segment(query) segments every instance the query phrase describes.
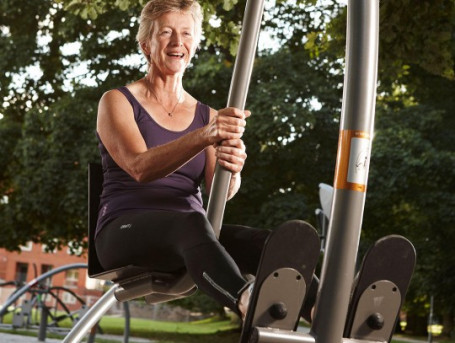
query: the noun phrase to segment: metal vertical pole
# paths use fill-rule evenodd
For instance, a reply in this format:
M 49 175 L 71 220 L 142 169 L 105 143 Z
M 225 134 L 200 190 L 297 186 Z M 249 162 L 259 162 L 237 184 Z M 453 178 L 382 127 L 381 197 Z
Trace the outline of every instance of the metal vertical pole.
M 427 325 L 428 331 L 428 338 L 427 342 L 430 343 L 434 342 L 433 341 L 432 328 L 433 323 L 434 307 L 434 298 L 432 295 L 430 298 L 430 313 L 428 319 L 428 327 Z
M 123 303 L 124 312 L 125 322 L 124 330 L 123 343 L 128 343 L 129 341 L 130 332 L 131 314 L 130 316 L 129 302 L 127 301 Z
M 245 9 L 238 51 L 233 71 L 227 104 L 228 107 L 235 107 L 243 110 L 245 105 L 250 80 L 258 41 L 264 6 L 264 0 L 248 0 Z M 220 233 L 229 185 L 231 173 L 222 167 L 217 163 L 214 177 L 211 188 L 207 211 L 207 216 L 217 237 Z
M 46 340 L 49 311 L 48 307 L 45 304 L 45 302 L 42 298 L 40 305 L 41 309 L 41 313 L 39 329 L 38 336 L 38 342 L 45 342 Z
M 379 0 L 348 0 L 346 59 L 343 100 L 337 160 L 334 183 L 334 195 L 325 256 L 323 262 L 314 319 L 311 331 L 317 343 L 341 343 L 348 309 L 363 216 L 374 122 L 377 71 L 379 18 Z

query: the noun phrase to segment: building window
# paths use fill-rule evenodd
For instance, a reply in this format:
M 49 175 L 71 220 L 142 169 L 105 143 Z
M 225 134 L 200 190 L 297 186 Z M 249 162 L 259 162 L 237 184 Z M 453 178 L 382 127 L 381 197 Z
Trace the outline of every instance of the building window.
M 41 274 L 39 275 L 43 275 L 43 274 L 48 272 L 53 269 L 53 265 L 43 264 L 41 266 Z M 50 277 L 45 279 L 40 282 L 40 285 L 44 287 L 51 287 L 52 285 L 52 277 Z
M 63 302 L 66 304 L 75 304 L 77 299 L 70 293 L 68 292 L 64 292 L 63 295 Z
M 27 263 L 22 263 L 18 262 L 17 264 L 16 262 L 16 273 L 15 280 L 20 283 L 25 283 L 27 279 L 28 265 Z
M 65 278 L 64 286 L 70 289 L 76 289 L 77 287 L 78 280 L 79 276 L 79 271 L 75 269 L 70 270 L 66 271 Z

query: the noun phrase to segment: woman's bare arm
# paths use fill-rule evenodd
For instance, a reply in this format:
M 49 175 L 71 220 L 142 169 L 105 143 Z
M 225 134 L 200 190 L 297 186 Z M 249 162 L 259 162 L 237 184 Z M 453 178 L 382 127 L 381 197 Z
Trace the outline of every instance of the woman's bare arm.
M 147 182 L 164 177 L 175 171 L 207 147 L 222 140 L 239 138 L 243 133 L 243 112 L 235 109 L 228 109 L 224 110 L 230 115 L 214 116 L 208 125 L 193 131 L 169 143 L 148 149 L 137 126 L 131 105 L 124 96 L 117 90 L 113 90 L 104 94 L 100 101 L 98 110 L 97 131 L 104 145 L 116 163 L 136 180 L 140 182 Z

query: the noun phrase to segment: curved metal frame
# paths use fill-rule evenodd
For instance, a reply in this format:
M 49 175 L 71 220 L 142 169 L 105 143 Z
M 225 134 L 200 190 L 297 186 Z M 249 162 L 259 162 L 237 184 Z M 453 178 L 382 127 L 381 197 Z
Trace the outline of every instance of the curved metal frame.
M 55 286 L 41 292 L 37 291 L 36 293 L 40 293 L 44 296 L 49 295 L 55 299 L 56 303 L 55 310 L 54 314 L 58 311 L 58 305 L 60 305 L 66 314 L 63 318 L 63 316 L 56 317 L 58 316 L 53 315 L 49 308 L 49 315 L 52 321 L 52 322 L 47 325 L 51 327 L 54 323 L 57 327 L 59 321 L 65 318 L 69 318 L 73 321 L 75 320 L 74 313 L 72 313 L 63 301 L 59 297 L 59 292 L 61 291 L 66 292 L 70 294 L 80 302 L 81 306 L 85 306 L 85 301 L 72 290 L 64 287 L 59 286 Z M 43 304 L 47 300 L 42 300 Z M 57 291 L 57 294 L 52 291 Z
M 4 315 L 9 307 L 13 304 L 24 294 L 41 281 L 61 272 L 72 269 L 76 269 L 87 268 L 87 264 L 79 263 L 74 263 L 76 264 L 71 264 L 58 267 L 47 272 L 32 280 L 11 295 L 6 302 L 0 309 L 0 317 Z

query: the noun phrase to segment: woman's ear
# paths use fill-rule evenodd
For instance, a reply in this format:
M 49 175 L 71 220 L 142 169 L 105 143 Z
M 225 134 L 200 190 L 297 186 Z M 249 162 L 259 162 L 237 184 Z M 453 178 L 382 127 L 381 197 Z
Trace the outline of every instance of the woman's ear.
M 149 46 L 146 42 L 142 42 L 141 41 L 140 46 L 143 52 L 146 56 L 149 56 L 150 54 L 150 50 Z

